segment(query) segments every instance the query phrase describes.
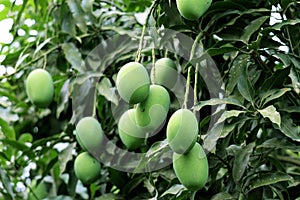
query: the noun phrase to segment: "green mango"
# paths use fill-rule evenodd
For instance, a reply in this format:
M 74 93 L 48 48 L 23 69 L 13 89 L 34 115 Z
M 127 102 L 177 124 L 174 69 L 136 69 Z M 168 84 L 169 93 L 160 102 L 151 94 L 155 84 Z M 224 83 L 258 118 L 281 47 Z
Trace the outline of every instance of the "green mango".
M 131 109 L 122 114 L 122 115 L 119 120 L 118 125 L 118 130 L 120 138 L 123 143 L 129 150 L 133 150 L 138 148 L 144 143 L 145 139 L 147 136 L 147 131 L 144 129 L 138 126 L 136 120 L 136 109 Z
M 151 71 L 151 75 L 152 79 L 155 84 L 161 85 L 169 89 L 172 89 L 176 83 L 178 78 L 178 73 L 177 68 L 174 62 L 169 58 L 161 58 L 156 61 L 154 67 L 152 67 Z
M 180 109 L 173 113 L 168 122 L 167 127 L 167 140 L 171 149 L 175 152 L 181 154 L 188 152 L 194 145 L 196 143 L 198 132 L 198 122 L 194 113 L 187 109 Z
M 29 74 L 25 82 L 26 91 L 27 95 L 32 103 L 38 107 L 43 108 L 44 108 L 48 107 L 51 103 L 53 99 L 54 93 L 54 87 L 52 78 L 48 71 L 47 71 L 43 69 L 36 69 L 29 73 Z
M 146 69 L 142 64 L 135 62 L 132 62 L 125 64 L 120 70 L 117 75 L 116 81 L 116 85 L 118 92 L 122 99 L 128 103 L 133 104 L 135 104 L 144 101 L 147 97 L 149 92 L 150 84 L 150 78 L 148 73 Z
M 199 19 L 208 9 L 210 6 L 212 2 L 212 0 L 176 0 L 178 10 L 180 14 L 180 15 L 186 19 L 194 21 Z
M 74 164 L 74 169 L 76 177 L 83 183 L 86 184 L 90 184 L 96 181 L 100 176 L 101 170 L 101 166 L 99 162 L 87 152 L 81 152 L 76 158 Z
M 170 99 L 168 91 L 162 86 L 158 85 L 151 85 L 149 94 L 146 100 L 138 104 L 137 103 L 136 112 L 136 118 L 137 124 L 143 128 L 144 128 L 150 132 L 152 132 L 156 130 L 162 125 L 166 118 L 169 110 L 170 103 Z
M 91 117 L 84 117 L 77 123 L 76 128 L 76 137 L 77 141 L 82 148 L 82 149 L 95 152 L 100 148 L 102 143 L 104 134 L 101 125 L 95 118 Z
M 174 153 L 173 156 L 173 168 L 177 177 L 182 184 L 187 188 L 190 190 L 196 191 L 204 187 L 208 179 L 209 172 L 209 168 L 208 161 L 206 155 L 204 151 L 199 143 L 195 143 L 195 144 L 191 150 L 186 154 L 180 154 Z

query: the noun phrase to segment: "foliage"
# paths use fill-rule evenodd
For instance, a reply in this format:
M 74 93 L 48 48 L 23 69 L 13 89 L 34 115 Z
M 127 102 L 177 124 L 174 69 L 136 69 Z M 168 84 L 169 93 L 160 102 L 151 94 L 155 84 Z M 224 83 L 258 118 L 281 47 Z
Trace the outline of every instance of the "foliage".
M 191 85 L 195 84 L 197 99 L 192 109 L 199 111 L 200 117 L 198 142 L 202 144 L 206 151 L 209 162 L 209 179 L 205 187 L 195 194 L 195 199 L 295 199 L 300 197 L 300 151 L 299 147 L 300 137 L 300 8 L 299 2 L 292 0 L 214 0 L 207 12 L 197 21 L 188 21 L 180 16 L 174 1 L 160 0 L 152 1 L 146 0 L 124 1 L 62 0 L 42 1 L 24 0 L 19 6 L 16 1 L 0 0 L 0 4 L 6 7 L 0 12 L 0 19 L 12 18 L 14 23 L 10 32 L 14 37 L 13 42 L 9 44 L 1 44 L 2 69 L 6 71 L 1 73 L 0 97 L 0 199 L 26 199 L 29 193 L 35 191 L 32 182 L 47 184 L 48 199 L 186 199 L 194 195 L 181 185 L 175 175 L 171 165 L 157 171 L 142 173 L 126 173 L 102 165 L 101 178 L 93 184 L 83 185 L 75 176 L 73 166 L 75 158 L 82 150 L 76 141 L 74 131 L 76 122 L 85 115 L 95 114 L 100 122 L 107 137 L 122 148 L 111 108 L 119 102 L 115 92 L 115 77 L 120 67 L 127 62 L 135 60 L 137 55 L 135 50 L 139 43 L 127 43 L 140 40 L 145 16 L 150 13 L 146 21 L 152 28 L 147 31 L 142 46 L 141 57 L 144 64 L 149 64 L 165 55 L 166 51 L 158 48 L 152 51 L 151 47 L 176 39 L 172 46 L 179 51 L 179 56 L 169 51 L 168 56 L 176 62 L 183 76 L 190 80 Z M 26 95 L 24 82 L 28 74 L 35 68 L 46 68 L 53 76 L 55 91 L 54 100 L 48 109 L 39 109 L 31 103 Z M 215 86 L 206 84 L 204 72 L 197 78 L 193 77 L 197 65 L 190 65 L 202 60 L 205 55 L 211 56 L 217 66 L 223 83 L 223 95 L 211 90 Z M 139 167 L 143 167 L 148 161 L 157 159 L 159 152 L 164 152 L 168 147 L 164 145 L 165 128 L 159 136 L 150 139 L 140 151 L 147 151 L 148 158 L 142 159 Z M 104 56 L 92 51 L 98 44 L 104 43 L 111 38 L 111 42 L 106 47 Z M 97 83 L 93 91 L 96 98 L 86 98 L 90 89 L 89 81 Z M 170 114 L 178 108 L 178 102 L 173 99 Z M 182 33 L 196 41 L 194 44 L 177 34 Z M 198 70 L 212 70 L 206 65 L 200 65 Z M 85 101 L 91 102 L 86 107 Z M 111 148 L 106 151 L 115 151 Z

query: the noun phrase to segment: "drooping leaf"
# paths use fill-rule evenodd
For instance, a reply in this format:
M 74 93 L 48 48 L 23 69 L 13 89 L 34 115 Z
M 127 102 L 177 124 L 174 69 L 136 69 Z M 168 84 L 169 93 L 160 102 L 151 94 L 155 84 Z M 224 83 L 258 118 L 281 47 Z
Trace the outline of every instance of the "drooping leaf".
M 181 191 L 186 191 L 187 189 L 187 188 L 180 184 L 176 184 L 174 185 L 165 191 L 160 197 L 162 197 L 169 194 L 172 195 L 181 196 L 179 195 L 183 192 Z
M 286 115 L 284 115 L 281 117 L 281 121 L 280 128 L 276 123 L 274 127 L 278 129 L 286 136 L 291 139 L 295 141 L 300 142 L 300 133 L 298 127 L 294 124 L 293 120 L 290 116 Z
M 293 178 L 289 175 L 285 173 L 279 172 L 269 172 L 258 176 L 251 180 L 249 184 L 249 188 L 248 192 L 252 190 L 260 187 L 274 184 L 279 182 L 286 181 L 291 181 Z
M 4 134 L 7 139 L 14 140 L 16 139 L 16 134 L 14 128 L 9 125 L 4 119 L 0 118 L 0 129 L 1 127 L 0 131 Z
M 250 39 L 250 38 L 252 35 L 253 34 L 260 29 L 260 27 L 264 24 L 267 19 L 269 19 L 269 16 L 263 16 L 261 17 L 256 19 L 252 21 L 249 25 L 245 27 L 243 31 L 241 36 L 241 40 L 246 43 L 248 43 Z
M 290 88 L 284 88 L 280 89 L 274 89 L 270 90 L 263 94 L 262 98 L 261 99 L 262 105 L 264 105 L 271 101 L 279 98 L 285 94 L 287 92 L 291 90 Z
M 245 67 L 249 61 L 250 58 L 249 55 L 241 54 L 234 60 L 231 67 L 229 71 L 229 78 L 228 82 L 226 86 L 226 91 L 227 95 L 231 94 L 236 85 L 237 85 L 238 79 L 241 76 L 245 69 Z
M 75 43 L 64 43 L 62 46 L 63 51 L 65 55 L 66 60 L 72 65 L 72 68 L 82 73 L 84 72 L 83 63 L 82 57 L 81 54 L 78 49 L 74 44 Z
M 249 163 L 249 160 L 255 146 L 255 143 L 251 143 L 243 147 L 239 150 L 235 156 L 232 170 L 233 178 L 236 184 L 238 184 L 244 173 Z
M 98 90 L 99 94 L 103 95 L 107 100 L 115 104 L 116 106 L 118 103 L 119 99 L 116 93 L 116 88 L 112 86 L 112 85 L 109 79 L 104 77 L 98 85 Z
M 245 70 L 238 79 L 238 89 L 242 96 L 247 100 L 252 103 L 254 102 L 254 90 L 253 86 L 249 80 L 248 74 L 246 70 Z
M 267 118 L 271 120 L 271 122 L 276 124 L 280 127 L 281 122 L 281 118 L 280 114 L 273 105 L 271 105 L 261 110 L 258 110 L 259 113 L 265 118 Z
M 71 12 L 75 20 L 76 24 L 83 33 L 86 33 L 87 31 L 87 27 L 84 15 L 84 13 L 80 5 L 80 2 L 76 0 L 68 0 L 67 2 Z
M 13 191 L 13 185 L 12 185 L 10 180 L 8 176 L 4 170 L 0 167 L 0 178 L 1 182 L 3 185 L 3 186 L 7 192 L 10 198 L 13 200 L 15 199 L 15 195 Z
M 238 117 L 241 113 L 245 113 L 247 111 L 232 110 L 228 111 L 225 111 L 224 114 L 223 112 L 220 118 L 218 119 L 217 123 L 219 123 L 223 122 L 227 119 L 233 117 Z
M 237 100 L 232 98 L 228 98 L 220 99 L 214 98 L 212 99 L 198 102 L 194 107 L 194 109 L 198 111 L 202 109 L 205 106 L 213 106 L 217 105 L 226 104 L 238 106 L 244 109 L 247 109 Z

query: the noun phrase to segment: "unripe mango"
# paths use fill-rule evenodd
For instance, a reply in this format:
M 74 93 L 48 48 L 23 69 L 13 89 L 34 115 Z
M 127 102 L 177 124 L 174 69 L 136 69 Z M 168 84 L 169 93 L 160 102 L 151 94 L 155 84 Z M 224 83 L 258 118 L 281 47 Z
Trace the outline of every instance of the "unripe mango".
M 208 161 L 206 155 L 204 151 L 199 143 L 196 143 L 192 149 L 186 154 L 180 154 L 174 153 L 173 156 L 173 168 L 177 177 L 182 184 L 187 188 L 190 190 L 194 190 L 195 191 L 200 189 L 203 188 L 206 183 L 208 179 L 209 171 Z
M 193 20 L 191 21 L 197 20 L 205 13 L 210 6 L 212 2 L 212 0 L 176 0 L 178 10 L 181 16 L 189 20 Z
M 177 81 L 178 75 L 177 68 L 174 62 L 169 58 L 161 58 L 156 61 L 154 66 L 151 70 L 151 76 L 154 83 L 160 85 L 164 86 L 167 88 L 172 89 L 176 83 Z
M 170 103 L 170 99 L 168 91 L 162 86 L 158 85 L 151 85 L 150 88 L 149 94 L 146 100 L 138 104 L 136 110 L 136 120 L 138 125 L 144 128 L 150 132 L 152 132 L 159 128 L 162 125 L 166 118 L 169 110 Z
M 167 127 L 167 138 L 170 148 L 175 152 L 181 154 L 183 154 L 189 151 L 194 145 L 197 139 L 198 131 L 198 122 L 194 113 L 187 109 L 178 109 L 170 118 Z
M 101 167 L 100 163 L 93 157 L 87 152 L 81 152 L 76 158 L 74 164 L 74 169 L 76 176 L 82 183 L 86 184 L 90 184 L 97 180 L 100 177 Z
M 118 92 L 122 99 L 128 103 L 133 104 L 135 104 L 144 101 L 147 97 L 149 92 L 150 84 L 150 78 L 148 73 L 144 66 L 142 64 L 135 62 L 131 62 L 124 65 L 117 74 L 116 85 Z
M 84 150 L 93 151 L 97 151 L 101 146 L 103 140 L 103 136 L 104 134 L 101 125 L 95 118 L 91 117 L 85 117 L 80 120 L 76 126 L 76 137 L 77 141 Z
M 123 143 L 128 149 L 133 150 L 139 148 L 144 142 L 145 138 L 147 135 L 147 131 L 146 131 L 137 125 L 136 118 L 136 109 L 131 109 L 122 114 L 122 115 L 119 120 L 118 125 L 118 129 L 120 138 Z
M 36 69 L 31 72 L 30 73 L 27 78 L 25 84 L 26 88 L 26 92 L 31 102 L 35 105 L 39 107 L 44 108 L 49 106 L 53 99 L 54 91 L 53 81 L 51 76 L 48 71 L 47 71 L 43 69 Z

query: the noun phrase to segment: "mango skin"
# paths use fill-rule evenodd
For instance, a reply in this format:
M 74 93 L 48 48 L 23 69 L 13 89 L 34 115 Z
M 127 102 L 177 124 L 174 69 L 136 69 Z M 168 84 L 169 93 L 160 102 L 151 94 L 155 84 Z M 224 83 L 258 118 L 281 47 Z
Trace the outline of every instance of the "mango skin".
M 155 84 L 161 85 L 167 88 L 172 89 L 176 83 L 178 78 L 178 75 L 177 68 L 174 62 L 169 58 L 161 58 L 156 61 L 154 66 L 151 71 L 151 75 L 152 79 Z
M 116 83 L 117 90 L 122 99 L 128 103 L 133 104 L 135 104 L 144 101 L 147 97 L 149 92 L 150 86 L 150 78 L 148 73 L 146 69 L 142 64 L 135 62 L 131 62 L 124 65 L 117 74 Z
M 162 125 L 166 118 L 169 110 L 170 103 L 170 99 L 168 91 L 162 86 L 158 85 L 151 85 L 150 88 L 149 94 L 146 100 L 138 104 L 137 103 L 136 112 L 136 120 L 138 125 L 144 128 L 150 132 L 152 132 L 156 130 Z
M 76 137 L 77 141 L 83 150 L 87 150 L 91 152 L 97 151 L 101 146 L 103 140 L 103 136 L 104 134 L 101 125 L 95 118 L 91 117 L 84 117 L 77 123 L 76 128 Z
M 131 109 L 122 114 L 122 115 L 119 120 L 118 125 L 118 130 L 120 138 L 123 144 L 130 150 L 134 150 L 140 147 L 144 142 L 147 135 L 147 131 L 138 126 L 136 120 L 136 109 Z
M 100 176 L 101 170 L 101 166 L 99 162 L 87 152 L 81 152 L 76 158 L 74 164 L 74 169 L 76 176 L 82 183 L 86 184 L 90 184 L 96 181 Z
M 212 2 L 212 0 L 176 0 L 177 7 L 180 14 L 180 15 L 186 19 L 193 21 L 197 20 L 207 11 L 210 6 Z
M 206 155 L 204 151 L 199 143 L 195 143 L 194 147 L 186 154 L 180 154 L 174 153 L 173 156 L 173 168 L 177 177 L 182 184 L 187 188 L 190 190 L 196 191 L 204 187 L 208 179 L 209 173 L 209 168 L 208 161 Z
M 54 93 L 54 87 L 52 78 L 48 71 L 47 71 L 43 69 L 36 69 L 29 73 L 25 83 L 26 91 L 27 95 L 32 103 L 38 107 L 43 108 L 45 108 L 49 106 L 53 99 Z
M 196 142 L 198 133 L 198 122 L 194 113 L 187 109 L 179 109 L 171 116 L 168 122 L 167 129 L 167 140 L 171 149 L 175 152 L 181 154 L 183 154 L 187 152 L 193 147 Z

